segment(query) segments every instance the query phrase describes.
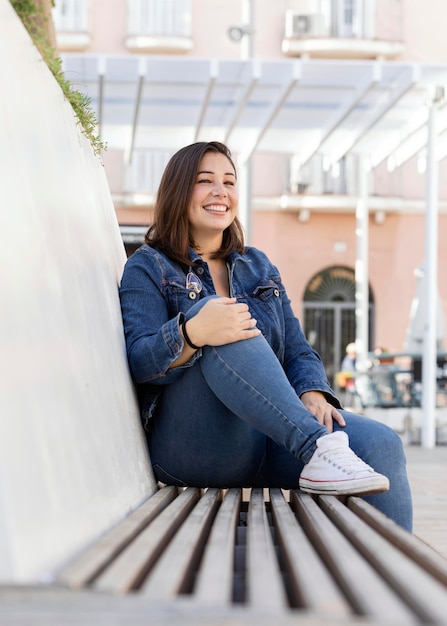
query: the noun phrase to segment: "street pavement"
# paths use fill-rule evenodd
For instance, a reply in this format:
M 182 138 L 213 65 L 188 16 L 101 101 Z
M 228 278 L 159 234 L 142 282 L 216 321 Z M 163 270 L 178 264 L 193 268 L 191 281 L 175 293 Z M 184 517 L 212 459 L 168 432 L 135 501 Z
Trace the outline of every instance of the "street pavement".
M 405 448 L 409 478 L 413 496 L 414 512 L 414 534 L 419 537 L 447 558 L 447 445 L 438 445 L 430 450 L 419 445 L 412 445 L 406 444 Z

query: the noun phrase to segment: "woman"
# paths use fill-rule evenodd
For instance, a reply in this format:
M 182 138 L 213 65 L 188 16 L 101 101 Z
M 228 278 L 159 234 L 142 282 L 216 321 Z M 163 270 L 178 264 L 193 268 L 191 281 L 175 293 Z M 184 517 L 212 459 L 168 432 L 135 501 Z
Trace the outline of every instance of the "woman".
M 400 438 L 386 426 L 342 410 L 329 385 L 319 355 L 310 347 L 293 312 L 278 272 L 262 251 L 244 246 L 243 233 L 237 217 L 238 196 L 236 170 L 227 146 L 217 142 L 199 142 L 179 150 L 167 164 L 158 192 L 153 223 L 146 236 L 146 243 L 128 259 L 121 283 L 120 294 L 129 365 L 136 384 L 155 477 L 167 484 L 222 487 L 243 486 L 299 488 L 310 493 L 369 494 L 369 501 L 411 531 L 411 499 Z

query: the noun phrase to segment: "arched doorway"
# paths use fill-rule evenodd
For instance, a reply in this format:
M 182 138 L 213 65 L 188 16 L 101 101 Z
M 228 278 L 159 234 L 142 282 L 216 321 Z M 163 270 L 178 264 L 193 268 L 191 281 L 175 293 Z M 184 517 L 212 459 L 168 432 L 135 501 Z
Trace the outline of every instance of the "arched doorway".
M 310 343 L 319 353 L 323 360 L 329 380 L 333 385 L 335 373 L 340 370 L 341 361 L 344 356 L 346 345 L 355 340 L 356 329 L 355 310 L 355 273 L 353 269 L 343 266 L 333 266 L 316 273 L 309 282 L 306 288 L 303 301 L 304 323 L 304 331 Z M 373 314 L 374 310 L 371 289 L 369 289 L 369 350 L 373 343 Z

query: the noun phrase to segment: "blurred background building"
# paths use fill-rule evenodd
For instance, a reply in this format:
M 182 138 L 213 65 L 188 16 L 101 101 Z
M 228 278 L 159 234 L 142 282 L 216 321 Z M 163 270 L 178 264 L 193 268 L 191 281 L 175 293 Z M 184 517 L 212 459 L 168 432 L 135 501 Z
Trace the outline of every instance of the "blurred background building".
M 296 313 L 309 339 L 321 354 L 331 380 L 340 367 L 346 345 L 356 338 L 356 304 L 363 303 L 367 350 L 383 345 L 390 352 L 403 352 L 408 338 L 410 313 L 417 289 L 417 269 L 425 262 L 425 247 L 430 106 L 437 106 L 435 162 L 439 169 L 436 253 L 440 311 L 447 311 L 447 111 L 443 102 L 443 83 L 447 83 L 445 41 L 445 4 L 438 0 L 279 0 L 56 0 L 54 11 L 58 48 L 62 55 L 66 74 L 78 89 L 89 94 L 98 119 L 101 136 L 109 148 L 101 155 L 113 196 L 122 235 L 129 255 L 144 240 L 161 172 L 173 151 L 196 140 L 224 140 L 233 151 L 241 171 L 241 208 L 250 243 L 265 250 L 281 272 Z

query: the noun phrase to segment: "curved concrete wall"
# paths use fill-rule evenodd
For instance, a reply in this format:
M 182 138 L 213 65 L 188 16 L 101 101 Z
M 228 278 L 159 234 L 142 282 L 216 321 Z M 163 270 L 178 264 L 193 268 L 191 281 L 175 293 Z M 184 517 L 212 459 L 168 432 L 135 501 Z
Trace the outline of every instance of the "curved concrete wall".
M 1 359 L 0 382 L 0 582 L 34 582 L 50 579 L 54 571 L 156 490 L 140 425 L 137 404 L 127 369 L 117 289 L 125 258 L 115 214 L 102 165 L 79 130 L 73 112 L 7 0 L 0 0 L 0 62 L 2 89 L 0 97 L 0 283 L 1 287 L 0 332 Z

